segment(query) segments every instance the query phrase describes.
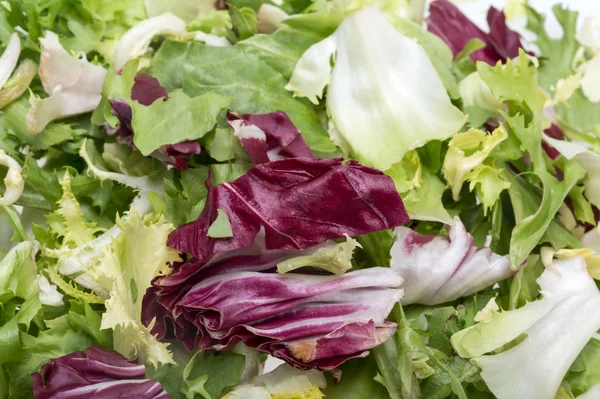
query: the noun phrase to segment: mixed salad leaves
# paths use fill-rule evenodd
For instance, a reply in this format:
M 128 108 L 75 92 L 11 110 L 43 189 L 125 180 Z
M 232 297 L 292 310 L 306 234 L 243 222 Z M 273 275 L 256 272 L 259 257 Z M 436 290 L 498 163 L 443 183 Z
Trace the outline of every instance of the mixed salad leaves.
M 397 0 L 127 0 L 6 0 L 0 6 L 0 398 L 114 398 L 293 399 L 594 398 L 600 396 L 600 290 L 600 229 L 600 22 L 557 5 L 552 10 L 564 33 L 556 39 L 545 30 L 546 16 L 519 2 L 509 14 L 522 13 L 535 40 L 529 43 L 507 25 L 507 13 L 490 7 L 485 31 L 473 23 L 449 0 Z M 267 358 L 280 360 L 278 368 L 264 372 Z

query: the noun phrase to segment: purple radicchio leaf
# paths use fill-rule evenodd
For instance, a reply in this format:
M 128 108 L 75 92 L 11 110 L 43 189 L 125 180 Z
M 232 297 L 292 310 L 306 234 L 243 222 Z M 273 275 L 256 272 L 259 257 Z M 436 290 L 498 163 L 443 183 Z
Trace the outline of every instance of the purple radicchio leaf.
M 494 65 L 499 61 L 504 61 L 509 58 L 514 58 L 522 46 L 519 34 L 509 29 L 506 23 L 504 13 L 492 7 L 488 11 L 487 19 L 490 30 L 489 34 L 485 33 L 472 22 L 453 4 L 447 0 L 436 0 L 430 4 L 430 15 L 428 19 L 428 30 L 442 39 L 450 47 L 455 57 L 471 39 L 479 39 L 485 44 L 484 48 L 473 52 L 470 56 L 473 61 L 481 61 Z
M 157 280 L 144 299 L 143 320 L 145 324 L 157 317 L 153 334 L 158 334 L 159 338 L 178 338 L 190 349 L 197 348 L 222 350 L 242 340 L 247 345 L 271 354 L 299 368 L 333 369 L 349 359 L 368 355 L 368 350 L 380 344 L 395 332 L 396 325 L 385 320 L 396 302 L 402 297 L 403 291 L 398 289 L 403 279 L 390 268 L 370 268 L 339 275 L 325 275 L 289 273 L 282 276 L 276 272 L 276 263 L 298 255 L 311 253 L 331 242 L 302 251 L 284 250 L 266 251 L 263 234 L 259 234 L 253 247 L 216 255 L 212 260 L 206 263 L 195 261 L 196 269 L 182 266 L 171 275 Z
M 129 361 L 116 352 L 93 347 L 89 347 L 88 352 L 78 351 L 52 360 L 43 366 L 41 372 L 33 374 L 33 387 L 35 399 L 51 399 L 106 398 L 127 397 L 143 399 L 166 399 L 170 396 L 164 391 L 159 382 L 145 378 L 145 367 Z
M 519 54 L 519 49 L 522 48 L 521 39 L 520 35 L 516 32 L 508 28 L 504 12 L 492 7 L 488 10 L 487 19 L 489 30 L 489 41 L 496 52 L 503 61 L 517 57 Z
M 297 157 L 301 157 L 314 158 L 313 154 L 300 133 L 286 114 L 281 111 L 264 114 L 250 114 L 238 115 L 228 111 L 229 123 L 232 127 L 235 135 L 240 141 L 245 150 L 247 151 L 254 164 L 259 164 L 286 158 Z
M 404 305 L 416 303 L 427 305 L 434 305 L 451 301 L 474 293 L 512 275 L 515 272 L 511 270 L 508 257 L 497 255 L 488 248 L 478 248 L 473 246 L 473 237 L 468 233 L 460 220 L 456 219 L 455 225 L 449 228 L 449 237 L 420 234 L 406 227 L 400 227 L 396 229 L 396 241 L 391 248 L 391 268 L 400 274 L 405 280 L 403 286 L 406 294 L 402 301 Z
M 165 146 L 150 155 L 169 165 L 179 169 L 186 169 L 190 158 L 194 154 L 199 154 L 201 151 L 201 145 L 196 141 L 187 141 Z M 162 87 L 156 78 L 146 74 L 139 74 L 135 76 L 131 94 L 131 98 L 144 106 L 148 106 L 159 99 L 168 100 L 166 89 Z M 106 127 L 109 134 L 118 134 L 117 139 L 120 142 L 136 149 L 133 140 L 134 133 L 132 127 L 132 111 L 130 106 L 126 101 L 119 99 L 110 100 L 112 113 L 119 119 L 119 125 L 115 128 Z
M 214 254 L 251 246 L 260 229 L 265 229 L 266 249 L 303 249 L 322 243 L 328 239 L 341 238 L 346 234 L 354 236 L 391 228 L 405 223 L 409 220 L 401 199 L 396 191 L 392 180 L 381 172 L 361 165 L 355 161 L 344 163 L 342 159 L 325 159 L 291 158 L 253 166 L 246 174 L 234 181 L 213 187 L 207 182 L 208 194 L 204 210 L 196 221 L 180 226 L 169 236 L 168 245 L 182 252 L 190 253 L 201 260 L 210 259 Z M 207 236 L 208 229 L 217 218 L 219 209 L 228 216 L 233 236 L 229 238 L 212 238 Z

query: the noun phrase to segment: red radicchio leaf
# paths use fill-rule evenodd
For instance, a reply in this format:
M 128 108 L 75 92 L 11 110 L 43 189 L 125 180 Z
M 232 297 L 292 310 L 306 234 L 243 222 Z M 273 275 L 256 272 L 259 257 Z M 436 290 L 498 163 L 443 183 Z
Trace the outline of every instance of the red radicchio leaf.
M 341 159 L 325 159 L 291 158 L 255 166 L 237 180 L 214 187 L 207 181 L 208 195 L 205 207 L 198 220 L 178 227 L 169 237 L 168 245 L 182 252 L 191 253 L 201 260 L 211 259 L 214 254 L 251 246 L 260 229 L 265 228 L 266 249 L 305 249 L 330 239 L 343 237 L 345 233 L 352 236 L 391 228 L 408 222 L 409 218 L 391 179 L 378 170 L 362 166 L 357 161 L 350 161 L 346 166 Z M 208 229 L 216 219 L 218 208 L 227 214 L 233 234 L 232 238 L 212 238 L 207 236 Z
M 504 13 L 492 7 L 488 12 L 487 20 L 490 28 L 490 34 L 485 33 L 473 23 L 453 4 L 447 0 L 436 0 L 430 4 L 430 15 L 428 19 L 428 30 L 441 38 L 450 48 L 455 56 L 464 48 L 468 41 L 477 38 L 484 42 L 485 47 L 472 53 L 470 57 L 474 61 L 482 61 L 492 65 L 518 55 L 518 50 L 522 47 L 519 34 L 509 29 L 506 24 Z
M 331 369 L 351 358 L 367 355 L 368 350 L 384 341 L 395 331 L 396 325 L 385 320 L 394 303 L 400 299 L 402 291 L 398 289 L 402 279 L 390 268 L 372 268 L 335 276 L 312 275 L 292 273 L 281 276 L 275 270 L 277 264 L 286 259 L 311 253 L 326 245 L 335 245 L 328 239 L 377 231 L 401 225 L 408 221 L 408 216 L 390 178 L 377 170 L 365 167 L 354 161 L 344 164 L 342 159 L 291 158 L 257 165 L 236 181 L 213 187 L 207 179 L 208 194 L 204 211 L 196 221 L 179 227 L 169 237 L 168 246 L 197 256 L 186 263 L 175 265 L 172 275 L 156 279 L 144 296 L 141 320 L 147 325 L 156 320 L 152 333 L 161 338 L 177 338 L 189 348 L 224 349 L 242 340 L 248 345 L 283 359 L 297 367 Z M 206 232 L 217 217 L 219 209 L 227 215 L 233 234 L 232 238 L 210 238 Z
M 131 98 L 143 105 L 148 106 L 158 99 L 162 98 L 167 101 L 168 95 L 166 89 L 162 87 L 157 79 L 147 74 L 137 74 L 134 79 L 134 84 L 132 87 Z
M 487 20 L 490 31 L 488 38 L 493 47 L 502 60 L 511 59 L 518 56 L 519 50 L 522 46 L 520 39 L 520 35 L 517 32 L 510 30 L 506 24 L 505 16 L 503 12 L 491 6 L 487 15 Z
M 386 340 L 396 329 L 396 325 L 385 320 L 393 306 L 404 294 L 399 288 L 403 280 L 393 269 L 378 267 L 355 271 L 340 275 L 311 275 L 292 273 L 282 276 L 274 269 L 279 262 L 300 255 L 310 254 L 325 246 L 332 247 L 336 244 L 331 242 L 302 251 L 286 250 L 265 250 L 264 234 L 259 234 L 253 246 L 216 255 L 207 263 L 193 260 L 180 267 L 172 275 L 156 280 L 144 298 L 142 318 L 145 325 L 157 318 L 152 333 L 161 338 L 177 338 L 191 350 L 195 348 L 222 350 L 242 340 L 248 345 L 278 357 L 299 368 L 333 369 L 350 358 L 366 356 L 369 350 Z
M 233 127 L 234 133 L 250 156 L 254 164 L 259 164 L 286 158 L 295 157 L 301 157 L 314 158 L 313 154 L 300 133 L 286 114 L 281 111 L 264 114 L 250 114 L 238 115 L 228 111 L 229 124 Z
M 186 169 L 190 156 L 201 152 L 201 145 L 196 141 L 187 141 L 166 146 L 155 152 L 151 155 L 164 163 L 179 169 Z M 148 106 L 160 99 L 168 100 L 166 89 L 162 87 L 157 79 L 147 74 L 139 74 L 135 76 L 131 94 L 131 98 L 144 106 Z M 132 119 L 132 112 L 131 108 L 127 102 L 119 99 L 110 100 L 112 113 L 119 119 L 119 125 L 116 129 L 108 128 L 107 130 L 109 134 L 113 134 L 118 133 L 118 141 L 131 147 L 137 150 L 133 142 L 133 136 L 134 134 L 131 123 Z
M 129 361 L 118 353 L 89 346 L 88 353 L 78 351 L 52 360 L 43 366 L 41 372 L 32 374 L 34 395 L 36 399 L 74 399 L 127 397 L 145 399 L 166 399 L 170 396 L 164 391 L 159 382 L 145 378 L 145 367 Z

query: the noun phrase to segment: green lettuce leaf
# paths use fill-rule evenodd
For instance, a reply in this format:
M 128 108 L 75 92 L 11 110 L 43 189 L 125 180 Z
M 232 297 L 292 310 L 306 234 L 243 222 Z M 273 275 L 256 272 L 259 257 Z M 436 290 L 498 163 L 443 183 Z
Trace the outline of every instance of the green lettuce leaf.
M 252 8 L 246 7 L 238 8 L 231 5 L 229 7 L 229 14 L 231 19 L 232 27 L 228 32 L 228 40 L 233 43 L 250 38 L 256 34 L 258 30 L 257 23 L 257 13 Z
M 282 274 L 304 267 L 311 267 L 318 268 L 333 274 L 342 274 L 352 267 L 351 261 L 355 248 L 360 247 L 358 241 L 346 235 L 346 241 L 341 243 L 336 244 L 333 248 L 320 248 L 314 253 L 310 255 L 305 255 L 293 257 L 285 260 L 277 265 L 277 269 L 278 273 Z
M 558 80 L 566 77 L 572 74 L 572 60 L 579 46 L 575 38 L 577 27 L 577 23 L 578 13 L 570 10 L 557 3 L 552 8 L 554 15 L 562 28 L 562 37 L 557 39 L 550 37 L 545 28 L 546 17 L 528 6 L 526 7 L 527 13 L 527 24 L 526 28 L 536 34 L 537 38 L 534 42 L 538 47 L 543 58 L 540 61 L 539 76 L 541 85 L 547 90 L 554 86 Z
M 391 397 L 383 385 L 376 381 L 377 365 L 373 355 L 364 358 L 351 360 L 344 363 L 341 367 L 343 378 L 338 382 L 328 373 L 327 386 L 323 391 L 327 399 L 361 399 L 365 398 L 376 399 L 387 399 Z
M 146 11 L 149 17 L 157 16 L 167 12 L 171 13 L 189 23 L 198 17 L 215 11 L 215 3 L 211 0 L 174 0 L 166 2 L 162 0 L 145 0 L 144 2 Z
M 183 141 L 199 139 L 212 130 L 216 123 L 218 115 L 231 105 L 232 98 L 211 92 L 192 98 L 180 91 L 170 93 L 168 101 L 156 101 L 148 106 L 144 106 L 135 101 L 131 102 L 133 115 L 132 127 L 135 132 L 133 142 L 143 155 L 148 155 L 162 146 L 170 144 L 175 144 Z
M 484 215 L 496 204 L 499 199 L 502 192 L 510 187 L 510 182 L 507 181 L 502 177 L 503 173 L 502 169 L 497 169 L 489 165 L 481 165 L 481 166 L 471 171 L 465 176 L 465 180 L 469 182 L 469 188 L 472 192 L 475 188 L 478 197 L 484 206 Z
M 472 129 L 466 132 L 456 134 L 450 139 L 447 152 L 444 161 L 443 170 L 444 176 L 452 190 L 452 194 L 455 201 L 459 200 L 459 195 L 464 182 L 470 180 L 470 178 L 477 177 L 481 178 L 481 169 L 486 168 L 482 164 L 496 146 L 506 139 L 508 135 L 504 126 L 501 125 L 490 134 L 480 130 Z M 488 208 L 496 202 L 498 195 L 491 204 L 485 204 Z
M 291 93 L 285 90 L 286 79 L 258 55 L 246 50 L 241 44 L 230 47 L 211 47 L 196 43 L 184 43 L 167 41 L 161 47 L 154 58 L 150 72 L 165 85 L 161 77 L 172 72 L 166 70 L 173 68 L 181 60 L 182 87 L 187 95 L 198 96 L 211 92 L 233 97 L 232 111 L 239 113 L 265 113 L 280 110 L 285 112 L 302 133 L 310 147 L 319 151 L 330 151 L 334 148 L 323 128 L 318 114 L 308 101 L 294 98 Z
M 233 234 L 227 213 L 219 208 L 217 211 L 217 217 L 214 222 L 210 225 L 208 230 L 206 234 L 208 237 L 219 238 L 224 238 L 233 237 Z
M 36 278 L 36 269 L 33 251 L 34 244 L 30 241 L 25 241 L 12 248 L 4 258 L 0 262 L 0 303 L 4 303 L 15 297 L 25 300 L 38 293 L 37 285 L 32 283 Z
M 583 349 L 577 358 L 571 366 L 565 378 L 575 395 L 579 396 L 591 389 L 595 385 L 600 383 L 600 341 L 593 337 Z
M 201 141 L 208 154 L 215 160 L 219 162 L 232 161 L 237 159 L 241 162 L 250 162 L 249 156 L 242 146 L 238 138 L 234 136 L 233 129 L 229 126 L 225 127 L 218 127 L 204 136 Z
M 536 66 L 521 49 L 519 59 L 508 60 L 505 65 L 499 64 L 493 67 L 483 63 L 477 63 L 477 70 L 494 95 L 502 101 L 507 101 L 512 105 L 504 115 L 510 132 L 521 142 L 521 147 L 530 154 L 534 174 L 539 178 L 543 190 L 542 201 L 539 208 L 532 214 L 515 215 L 518 222 L 512 232 L 510 251 L 511 264 L 514 269 L 518 268 L 540 241 L 560 208 L 565 198 L 578 181 L 585 177 L 585 170 L 577 164 L 570 161 L 566 163 L 564 172 L 565 178 L 560 182 L 547 171 L 546 157 L 541 145 L 542 137 L 542 114 L 547 97 L 539 86 Z
M 31 135 L 28 131 L 26 125 L 26 114 L 31 107 L 26 97 L 22 95 L 19 99 L 2 109 L 3 114 L 0 120 L 0 126 L 9 134 L 17 139 L 21 142 L 30 146 L 34 150 L 46 150 L 51 147 L 65 142 L 83 135 L 86 131 L 73 124 L 62 122 L 53 122 L 47 125 L 41 133 L 37 135 Z
M 442 200 L 442 196 L 446 190 L 446 186 L 438 176 L 424 168 L 422 175 L 421 185 L 407 193 L 401 194 L 407 211 L 411 219 L 441 222 L 447 224 L 453 224 L 453 220 L 451 216 L 444 206 Z
M 513 175 L 509 178 L 511 185 L 508 191 L 509 193 L 516 222 L 523 221 L 528 215 L 532 215 L 541 207 L 542 195 L 541 190 L 536 187 L 521 177 L 517 177 Z M 542 243 L 546 242 L 551 244 L 555 248 L 579 248 L 581 244 L 576 236 L 568 230 L 563 225 L 559 220 L 556 214 L 551 220 L 548 227 L 540 241 Z
M 197 395 L 205 399 L 209 399 L 219 397 L 224 389 L 235 385 L 239 380 L 244 370 L 245 364 L 245 356 L 238 354 L 228 353 L 209 355 L 203 352 L 199 352 L 190 359 L 183 371 L 183 378 L 182 391 L 188 399 L 193 398 Z
M 173 179 L 164 179 L 165 201 L 165 207 L 164 214 L 167 221 L 175 226 L 178 226 L 196 220 L 204 207 L 207 194 L 207 190 L 205 186 L 205 182 L 208 177 L 208 168 L 198 168 L 174 172 Z

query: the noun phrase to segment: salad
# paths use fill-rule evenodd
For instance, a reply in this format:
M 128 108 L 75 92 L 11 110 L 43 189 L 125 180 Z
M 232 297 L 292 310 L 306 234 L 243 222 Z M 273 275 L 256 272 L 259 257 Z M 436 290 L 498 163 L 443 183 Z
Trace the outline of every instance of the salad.
M 484 31 L 446 0 L 336 0 L 6 0 L 0 4 L 0 398 L 347 399 L 509 399 L 600 398 L 600 229 L 600 22 L 558 5 L 552 10 L 564 33 L 557 39 L 545 30 L 546 17 L 523 2 L 511 2 L 507 10 L 489 9 Z M 506 23 L 515 16 L 525 19 L 533 40 L 526 40 Z

